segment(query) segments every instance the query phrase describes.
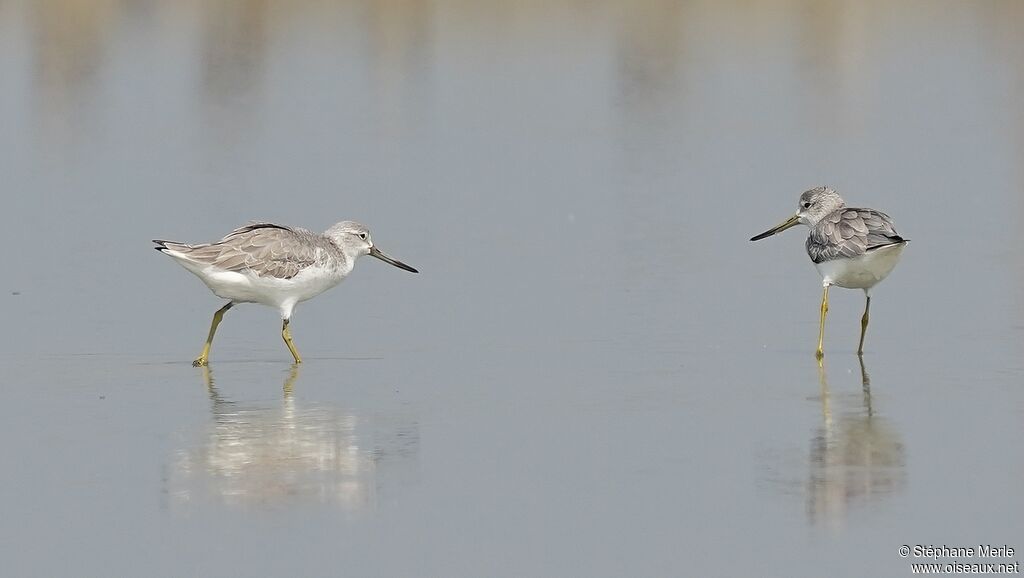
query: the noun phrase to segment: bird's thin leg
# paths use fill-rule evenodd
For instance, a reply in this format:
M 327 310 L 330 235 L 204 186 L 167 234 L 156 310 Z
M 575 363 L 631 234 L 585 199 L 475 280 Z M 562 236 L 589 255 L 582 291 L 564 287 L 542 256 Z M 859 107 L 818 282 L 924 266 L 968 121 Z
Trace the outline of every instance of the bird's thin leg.
M 866 294 L 866 303 L 864 313 L 862 317 L 861 324 L 862 328 L 858 350 L 858 355 L 863 355 L 863 347 L 867 328 L 869 321 L 870 294 Z
M 208 358 L 213 339 L 216 331 L 223 318 L 224 313 L 228 311 L 235 303 L 230 302 L 215 312 L 206 342 L 199 357 L 193 361 L 193 366 L 198 367 L 206 366 L 208 363 Z
M 820 317 L 819 338 L 816 356 L 820 360 L 823 356 L 823 340 L 825 321 L 828 308 L 828 292 L 830 284 L 824 284 L 823 295 L 820 311 Z
M 282 332 L 282 337 L 293 357 L 296 364 L 303 362 L 293 343 L 289 328 L 289 319 L 283 319 Z

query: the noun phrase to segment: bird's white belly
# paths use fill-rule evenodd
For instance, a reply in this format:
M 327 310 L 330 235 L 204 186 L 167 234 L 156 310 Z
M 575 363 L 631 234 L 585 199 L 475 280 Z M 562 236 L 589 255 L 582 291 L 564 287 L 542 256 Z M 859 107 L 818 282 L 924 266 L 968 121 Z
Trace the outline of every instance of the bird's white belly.
M 892 270 L 898 262 L 906 242 L 876 249 L 853 258 L 843 259 L 836 259 L 815 264 L 825 283 L 847 288 L 869 289 L 884 279 Z
M 182 260 L 182 264 L 201 279 L 218 297 L 238 302 L 249 302 L 258 303 L 281 309 L 286 308 L 289 312 L 294 304 L 307 300 L 337 285 L 345 276 L 343 271 L 312 267 L 305 269 L 291 279 L 281 279 L 269 276 L 259 276 L 249 272 L 226 271 L 213 267 Z

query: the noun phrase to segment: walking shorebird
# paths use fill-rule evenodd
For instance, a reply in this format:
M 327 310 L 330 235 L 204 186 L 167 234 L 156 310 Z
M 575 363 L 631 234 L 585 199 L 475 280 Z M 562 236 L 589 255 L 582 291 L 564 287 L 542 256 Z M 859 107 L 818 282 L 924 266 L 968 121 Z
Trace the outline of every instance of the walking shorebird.
M 193 245 L 155 239 L 156 249 L 172 257 L 185 268 L 200 278 L 214 294 L 229 302 L 215 312 L 206 342 L 194 366 L 206 366 L 215 332 L 225 313 L 238 303 L 258 303 L 277 308 L 282 316 L 282 337 L 296 363 L 301 363 L 301 358 L 293 343 L 289 329 L 290 318 L 296 304 L 310 299 L 337 285 L 351 272 L 357 259 L 364 255 L 370 255 L 404 270 L 417 273 L 416 269 L 384 254 L 373 245 L 368 227 L 352 221 L 341 221 L 320 234 L 303 229 L 267 223 L 255 223 L 236 229 L 215 243 Z
M 810 226 L 810 232 L 806 242 L 806 250 L 823 279 L 823 294 L 820 312 L 819 341 L 816 354 L 819 359 L 823 356 L 823 337 L 825 320 L 828 309 L 828 290 L 831 285 L 862 289 L 867 297 L 862 321 L 858 355 L 862 355 L 866 330 L 869 322 L 870 289 L 883 280 L 895 267 L 908 240 L 898 234 L 890 217 L 881 211 L 865 208 L 847 208 L 842 198 L 831 188 L 819 187 L 804 192 L 800 197 L 796 214 L 777 226 L 751 238 L 755 241 L 771 236 L 799 224 Z

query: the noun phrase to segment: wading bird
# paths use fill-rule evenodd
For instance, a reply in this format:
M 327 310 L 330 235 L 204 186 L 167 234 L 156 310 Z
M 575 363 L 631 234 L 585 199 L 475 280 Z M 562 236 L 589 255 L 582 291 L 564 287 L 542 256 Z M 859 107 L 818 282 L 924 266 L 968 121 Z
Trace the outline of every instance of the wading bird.
M 863 289 L 867 301 L 861 323 L 861 331 L 858 354 L 862 356 L 865 335 L 869 319 L 870 289 L 883 280 L 895 267 L 908 240 L 898 234 L 890 217 L 877 210 L 865 208 L 849 208 L 835 191 L 825 186 L 805 191 L 800 197 L 796 214 L 777 226 L 751 238 L 755 241 L 771 236 L 799 224 L 810 226 L 810 232 L 806 242 L 807 253 L 823 278 L 823 293 L 820 314 L 819 338 L 816 355 L 820 359 L 823 355 L 823 337 L 826 314 L 828 310 L 828 290 L 831 285 Z
M 210 349 L 216 330 L 226 312 L 238 303 L 258 303 L 279 309 L 282 320 L 281 336 L 297 364 L 302 360 L 294 345 L 289 329 L 290 318 L 296 304 L 310 299 L 339 284 L 352 270 L 357 259 L 364 255 L 370 255 L 404 270 L 417 273 L 415 269 L 382 253 L 373 243 L 367 226 L 351 221 L 341 221 L 320 234 L 303 229 L 267 223 L 255 223 L 236 229 L 215 243 L 193 245 L 155 239 L 156 249 L 172 257 L 185 268 L 200 278 L 214 294 L 229 302 L 215 312 L 206 342 L 193 366 L 207 366 Z

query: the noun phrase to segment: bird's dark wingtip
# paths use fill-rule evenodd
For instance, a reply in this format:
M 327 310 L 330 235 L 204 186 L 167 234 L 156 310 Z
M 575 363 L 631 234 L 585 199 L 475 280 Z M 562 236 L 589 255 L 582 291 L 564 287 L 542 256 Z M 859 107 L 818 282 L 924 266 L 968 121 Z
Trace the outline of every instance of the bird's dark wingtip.
M 908 243 L 909 239 L 902 238 L 902 237 L 895 236 L 887 238 L 889 242 L 871 247 L 866 250 L 869 252 L 874 251 L 879 249 L 901 245 Z

